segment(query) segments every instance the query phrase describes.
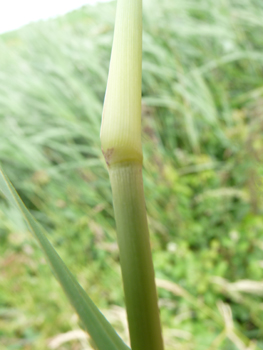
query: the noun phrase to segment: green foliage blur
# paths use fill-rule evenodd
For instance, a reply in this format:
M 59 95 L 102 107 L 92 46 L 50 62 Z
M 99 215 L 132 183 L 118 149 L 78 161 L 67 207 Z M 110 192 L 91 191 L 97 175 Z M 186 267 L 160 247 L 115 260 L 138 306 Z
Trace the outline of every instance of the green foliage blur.
M 263 205 L 262 201 L 263 147 L 263 47 L 262 32 L 263 2 L 259 0 L 144 0 L 144 9 L 142 126 L 143 130 L 145 191 L 156 278 L 174 283 L 183 288 L 183 296 L 159 285 L 160 306 L 166 349 L 199 350 L 263 349 Z M 30 25 L 17 31 L 0 36 L 0 163 L 30 211 L 47 230 L 50 239 L 68 266 L 97 305 L 104 310 L 120 334 L 125 337 L 124 306 L 110 185 L 106 166 L 101 153 L 99 136 L 101 115 L 109 64 L 116 3 L 112 2 L 83 8 L 60 18 Z M 42 253 L 17 212 L 0 196 L 0 349 L 44 350 L 48 349 L 73 350 L 91 349 L 89 342 L 77 338 L 56 346 L 52 341 L 57 335 L 79 329 L 78 320 L 46 263 Z

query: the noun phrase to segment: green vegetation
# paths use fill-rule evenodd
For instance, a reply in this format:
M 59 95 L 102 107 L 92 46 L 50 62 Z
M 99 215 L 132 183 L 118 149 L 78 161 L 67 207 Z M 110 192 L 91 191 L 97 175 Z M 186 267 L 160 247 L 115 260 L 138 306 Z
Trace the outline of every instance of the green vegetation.
M 202 0 L 192 1 L 144 0 L 143 74 L 143 134 L 145 194 L 160 304 L 166 350 L 245 349 L 251 339 L 250 349 L 263 349 L 262 264 L 263 236 L 262 173 L 263 53 L 262 30 L 263 5 L 261 0 L 223 1 Z M 49 238 L 96 305 L 103 309 L 118 331 L 126 339 L 126 326 L 123 322 L 123 298 L 111 194 L 107 170 L 100 150 L 99 129 L 112 40 L 115 3 L 109 3 L 93 7 L 87 7 L 58 19 L 32 25 L 0 37 L 0 162 L 30 211 L 49 233 Z M 46 350 L 55 346 L 51 338 L 78 328 L 78 320 L 46 263 L 40 249 L 27 230 L 19 214 L 1 196 L 0 204 L 0 349 Z M 89 349 L 88 341 L 82 338 L 60 344 L 59 349 Z

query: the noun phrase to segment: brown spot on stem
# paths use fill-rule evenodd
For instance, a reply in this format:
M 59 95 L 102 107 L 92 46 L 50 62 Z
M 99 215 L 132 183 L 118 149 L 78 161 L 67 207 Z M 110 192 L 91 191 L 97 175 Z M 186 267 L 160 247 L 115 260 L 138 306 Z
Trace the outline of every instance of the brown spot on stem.
M 107 149 L 107 150 L 105 153 L 102 149 L 102 152 L 104 156 L 106 162 L 108 166 L 109 166 L 112 155 L 114 151 L 114 148 L 109 148 L 111 149 Z

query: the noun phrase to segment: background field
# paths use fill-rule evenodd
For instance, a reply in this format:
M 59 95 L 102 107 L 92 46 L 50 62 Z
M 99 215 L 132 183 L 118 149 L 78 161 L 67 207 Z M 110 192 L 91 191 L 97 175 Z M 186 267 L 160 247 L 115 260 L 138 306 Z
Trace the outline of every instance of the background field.
M 263 205 L 262 201 L 263 147 L 263 2 L 259 0 L 144 0 L 143 85 L 142 111 L 145 191 L 164 333 L 167 350 L 263 349 Z M 118 253 L 108 173 L 100 150 L 99 129 L 112 41 L 115 6 L 115 2 L 84 8 L 57 19 L 30 25 L 15 32 L 0 36 L 0 162 L 27 206 L 48 232 L 48 236 L 64 260 L 97 305 L 104 310 L 121 335 L 127 337 Z M 42 253 L 28 231 L 19 214 L 0 196 L 0 349 L 44 350 L 53 348 L 79 350 L 90 349 L 89 341 L 77 339 L 58 345 L 50 340 L 59 334 L 79 329 L 78 320 L 46 263 Z

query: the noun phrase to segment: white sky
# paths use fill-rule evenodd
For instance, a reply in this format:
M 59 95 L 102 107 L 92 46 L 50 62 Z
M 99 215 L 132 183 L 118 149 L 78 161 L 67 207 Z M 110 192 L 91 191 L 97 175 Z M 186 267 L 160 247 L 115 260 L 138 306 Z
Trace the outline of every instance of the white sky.
M 66 13 L 78 8 L 86 4 L 94 4 L 99 1 L 102 2 L 110 1 L 108 0 L 0 0 L 0 33 L 1 33 L 16 29 L 28 23 L 42 19 L 46 19 L 51 17 L 55 17 Z

